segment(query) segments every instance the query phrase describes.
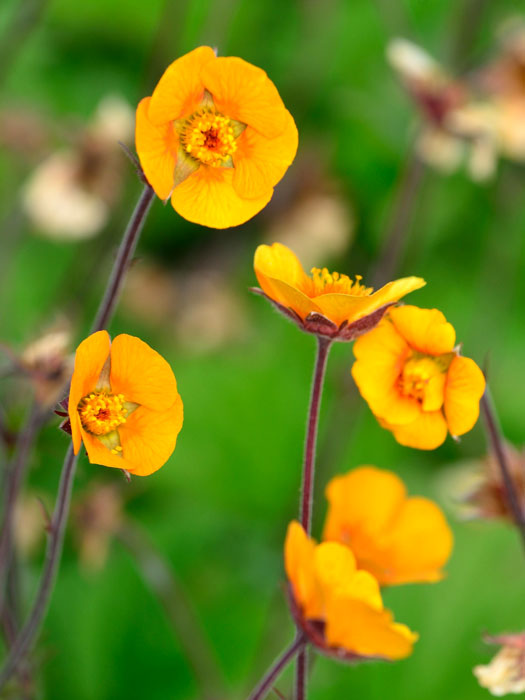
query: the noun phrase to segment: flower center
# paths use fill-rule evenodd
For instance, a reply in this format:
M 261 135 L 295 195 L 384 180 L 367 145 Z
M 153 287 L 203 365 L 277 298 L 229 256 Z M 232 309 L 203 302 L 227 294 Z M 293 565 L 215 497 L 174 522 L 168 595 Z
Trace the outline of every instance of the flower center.
M 415 357 L 407 361 L 399 378 L 399 387 L 402 394 L 414 398 L 420 402 L 424 401 L 429 383 L 433 378 L 443 373 L 443 371 L 438 363 L 433 358 L 427 357 Z
M 231 120 L 209 108 L 201 108 L 190 118 L 181 135 L 181 142 L 186 153 L 206 165 L 217 167 L 224 166 L 237 149 L 236 138 L 234 127 Z
M 346 275 L 336 272 L 330 273 L 327 268 L 311 268 L 311 277 L 307 278 L 302 290 L 310 297 L 331 293 L 347 294 L 354 296 L 369 296 L 372 292 L 374 288 L 365 287 L 361 282 L 362 276 L 356 275 L 354 281 Z
M 121 394 L 113 394 L 102 391 L 96 391 L 84 397 L 79 403 L 78 408 L 81 422 L 86 431 L 98 436 L 103 436 L 116 430 L 117 427 L 125 423 L 128 411 L 125 405 L 125 397 Z

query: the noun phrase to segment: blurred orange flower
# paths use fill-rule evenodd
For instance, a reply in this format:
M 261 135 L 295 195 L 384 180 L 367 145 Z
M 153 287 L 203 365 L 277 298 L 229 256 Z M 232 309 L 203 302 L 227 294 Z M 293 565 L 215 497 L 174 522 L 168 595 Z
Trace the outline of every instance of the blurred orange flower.
M 356 361 L 352 368 L 352 374 L 361 393 L 382 426 L 390 430 L 400 444 L 420 449 L 434 449 L 443 443 L 448 431 L 454 436 L 462 435 L 473 427 L 479 415 L 479 401 L 485 389 L 485 380 L 482 372 L 473 360 L 459 355 L 459 350 L 455 345 L 456 337 L 454 328 L 438 309 L 422 309 L 412 306 L 403 306 L 389 311 L 388 315 L 374 330 L 358 340 L 354 347 Z
M 254 265 L 256 275 L 262 290 L 252 290 L 262 294 L 307 332 L 327 336 L 339 341 L 349 341 L 370 330 L 380 321 L 387 308 L 410 292 L 419 289 L 427 283 L 420 277 L 409 277 L 390 282 L 375 292 L 361 283 L 361 277 L 356 275 L 355 280 L 336 272 L 331 273 L 326 269 L 312 268 L 310 277 L 305 273 L 299 260 L 290 249 L 278 242 L 270 246 L 261 244 L 255 252 Z
M 366 658 L 400 659 L 410 655 L 414 643 L 418 637 L 403 624 L 395 623 L 391 613 L 384 609 L 377 580 L 368 571 L 358 570 L 354 556 L 348 547 L 334 542 L 318 544 L 309 538 L 299 523 L 295 521 L 289 525 L 285 545 L 285 569 L 291 585 L 291 607 L 296 621 L 303 629 L 312 643 L 323 652 L 343 660 L 356 661 Z
M 371 466 L 364 466 L 330 480 L 326 490 L 329 506 L 323 534 L 324 541 L 335 541 L 350 547 L 359 567 L 371 572 L 381 585 L 439 581 L 443 577 L 442 568 L 450 556 L 453 542 L 452 533 L 440 508 L 431 500 L 421 497 L 407 497 L 406 487 L 398 476 L 392 472 Z
M 91 463 L 124 469 L 133 474 L 142 476 L 150 474 L 163 466 L 173 451 L 183 420 L 183 407 L 173 372 L 168 364 L 159 354 L 138 338 L 124 334 L 117 336 L 111 344 L 107 331 L 99 331 L 89 336 L 77 348 L 68 404 L 74 450 L 77 454 L 83 441 Z
M 275 86 L 263 70 L 236 57 L 217 57 L 210 47 L 202 46 L 173 62 L 164 73 L 151 96 L 143 99 L 139 104 L 136 117 L 136 147 L 144 173 L 158 196 L 165 201 L 170 197 L 174 209 L 189 221 L 215 228 L 225 228 L 243 223 L 259 212 L 271 199 L 274 187 L 282 178 L 295 156 L 298 143 L 298 134 L 293 118 L 286 109 Z

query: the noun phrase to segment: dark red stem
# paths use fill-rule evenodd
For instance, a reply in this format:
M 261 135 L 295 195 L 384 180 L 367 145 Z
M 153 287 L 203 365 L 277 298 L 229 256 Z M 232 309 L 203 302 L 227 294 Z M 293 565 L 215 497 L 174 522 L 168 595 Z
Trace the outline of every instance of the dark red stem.
M 248 700 L 262 700 L 270 691 L 274 682 L 280 674 L 293 659 L 296 654 L 302 649 L 306 642 L 304 635 L 300 634 L 296 638 L 290 647 L 277 658 L 256 687 L 249 696 Z
M 300 521 L 307 534 L 310 535 L 311 529 L 316 448 L 319 417 L 323 385 L 328 356 L 332 341 L 324 336 L 317 336 L 318 342 L 309 409 L 302 478 L 302 491 L 300 509 Z M 306 696 L 307 672 L 307 654 L 304 648 L 298 656 L 296 667 L 296 673 L 295 696 L 296 700 L 304 700 Z
M 0 692 L 30 649 L 37 635 L 48 608 L 61 556 L 77 459 L 70 444 L 63 464 L 55 508 L 51 523 L 51 531 L 49 537 L 44 567 L 34 603 L 27 620 L 13 644 L 0 672 Z M 103 299 L 100 305 L 91 332 L 103 329 L 109 322 L 115 309 L 123 284 L 125 273 L 128 268 L 147 214 L 154 196 L 153 190 L 147 184 L 143 191 L 125 232 L 109 279 Z

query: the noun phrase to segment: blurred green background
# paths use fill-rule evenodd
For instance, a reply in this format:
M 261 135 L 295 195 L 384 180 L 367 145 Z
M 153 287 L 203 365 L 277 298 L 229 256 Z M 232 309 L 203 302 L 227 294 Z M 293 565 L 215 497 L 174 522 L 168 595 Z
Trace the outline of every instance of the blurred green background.
M 80 461 L 74 496 L 78 506 L 93 484 L 115 483 L 131 528 L 140 528 L 173 569 L 216 656 L 226 686 L 215 698 L 243 698 L 294 634 L 284 600 L 282 550 L 287 523 L 296 516 L 306 412 L 315 343 L 249 293 L 254 247 L 281 234 L 315 238 L 309 218 L 327 229 L 312 245 L 321 257 L 304 263 L 330 266 L 348 274 L 364 273 L 378 256 L 395 211 L 416 128 L 415 110 L 385 59 L 385 46 L 394 35 L 414 39 L 450 68 L 467 69 L 492 55 L 497 25 L 516 10 L 516 2 L 345 0 L 264 0 L 90 0 L 84 4 L 61 0 L 3 0 L 0 7 L 0 218 L 0 339 L 18 351 L 63 314 L 73 324 L 73 348 L 85 335 L 110 268 L 114 251 L 141 186 L 124 155 L 117 155 L 124 180 L 102 233 L 88 240 L 52 240 L 33 224 L 21 204 L 21 191 L 40 161 L 55 150 L 73 147 L 104 95 L 118 94 L 133 107 L 151 91 L 168 63 L 199 44 L 217 46 L 221 55 L 237 55 L 267 70 L 300 128 L 300 152 L 267 209 L 246 225 L 229 231 L 213 231 L 190 224 L 156 200 L 143 234 L 129 287 L 110 331 L 138 334 L 171 361 L 185 405 L 185 423 L 172 459 L 157 474 L 126 484 L 119 473 Z M 489 356 L 490 380 L 506 436 L 517 445 L 523 442 L 524 390 L 525 208 L 523 167 L 504 161 L 488 185 L 473 184 L 462 171 L 447 177 L 427 170 L 411 200 L 400 274 L 423 275 L 429 284 L 408 301 L 442 310 L 455 327 L 465 353 L 483 364 Z M 116 537 L 95 567 L 82 552 L 82 528 L 73 517 L 53 601 L 33 661 L 37 697 L 56 700 L 192 699 L 204 697 L 179 639 L 129 549 Z M 460 522 L 448 504 L 457 540 L 446 580 L 436 585 L 411 585 L 385 591 L 385 600 L 397 618 L 421 634 L 413 656 L 403 662 L 346 667 L 318 657 L 310 685 L 311 700 L 361 698 L 474 700 L 489 695 L 476 684 L 471 668 L 492 656 L 480 636 L 525 629 L 525 564 L 516 532 L 501 524 Z M 431 454 L 400 447 L 379 425 L 351 388 L 351 346 L 335 347 L 329 365 L 322 412 L 315 526 L 319 535 L 325 508 L 322 492 L 328 478 L 365 462 L 397 471 L 412 491 L 451 504 L 455 470 L 486 452 L 480 424 L 457 444 L 450 440 Z M 51 419 L 32 454 L 27 496 L 34 503 L 38 494 L 51 507 L 68 439 Z M 43 522 L 36 519 L 33 547 L 19 550 L 22 608 L 27 609 L 35 589 L 44 551 Z M 11 431 L 21 425 L 32 399 L 29 383 L 7 376 L 0 383 L 1 408 Z M 30 121 L 21 145 L 14 141 L 24 117 Z M 292 676 L 289 671 L 277 685 L 288 695 Z M 41 134 L 34 148 L 23 140 Z

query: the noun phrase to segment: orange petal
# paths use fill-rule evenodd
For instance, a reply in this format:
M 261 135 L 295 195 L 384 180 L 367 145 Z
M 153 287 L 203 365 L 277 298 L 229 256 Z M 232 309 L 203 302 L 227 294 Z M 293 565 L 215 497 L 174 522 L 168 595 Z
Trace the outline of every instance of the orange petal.
M 368 314 L 368 310 L 370 306 L 369 298 L 337 293 L 326 293 L 312 298 L 315 304 L 321 308 L 323 314 L 331 320 L 338 326 L 345 321 L 352 322 Z
M 285 541 L 285 568 L 288 579 L 292 585 L 294 596 L 305 616 L 315 618 L 321 616 L 323 605 L 322 593 L 314 571 L 314 555 L 316 547 L 315 541 L 308 537 L 305 531 L 296 520 L 289 524 Z
M 314 297 L 314 301 L 323 309 L 323 313 L 339 326 L 345 320 L 351 323 L 370 314 L 385 305 L 399 301 L 403 296 L 424 286 L 426 282 L 421 278 L 415 277 L 407 277 L 389 283 L 370 296 L 354 296 L 345 294 L 331 293 Z
M 139 338 L 125 334 L 120 334 L 114 339 L 111 348 L 111 368 L 110 381 L 112 392 L 118 394 L 123 394 L 126 401 L 136 403 L 160 411 L 170 408 L 178 397 L 176 380 L 170 366 L 164 358 Z
M 316 547 L 314 553 L 314 568 L 315 574 L 323 589 L 330 592 L 330 594 L 342 593 L 347 591 L 357 570 L 355 558 L 350 549 L 336 542 L 325 542 Z
M 278 243 L 274 243 L 270 246 L 266 245 L 259 245 L 256 250 L 254 258 L 254 268 L 256 276 L 264 291 L 263 283 L 265 279 L 269 277 L 283 281 L 291 286 L 296 287 L 305 282 L 307 277 L 299 260 L 293 251 L 283 244 Z M 262 283 L 260 276 L 264 277 Z
M 140 162 L 147 179 L 159 198 L 165 200 L 172 192 L 174 185 L 174 171 L 176 163 L 176 155 L 178 144 L 178 138 L 170 122 L 157 127 L 149 120 L 148 113 L 151 98 L 146 97 L 138 105 L 136 116 L 136 147 Z
M 453 350 L 455 342 L 455 331 L 452 325 L 446 321 L 445 317 L 438 309 L 424 309 L 409 305 L 391 309 L 389 315 L 400 334 L 404 337 L 411 347 L 425 354 L 436 355 L 447 353 Z
M 389 611 L 376 609 L 362 601 L 346 597 L 336 597 L 328 602 L 326 614 L 326 627 L 325 632 L 328 643 L 332 646 L 340 646 L 351 652 L 367 656 L 377 656 L 389 659 L 399 659 L 404 658 L 411 654 L 414 643 L 417 639 L 417 635 L 413 633 L 404 625 L 394 623 L 392 615 Z
M 110 352 L 110 336 L 104 329 L 93 334 L 80 343 L 76 351 L 74 369 L 71 381 L 68 409 L 71 424 L 74 453 L 78 454 L 82 438 L 81 425 L 77 410 L 78 404 L 82 398 L 95 389 L 100 374 Z
M 371 305 L 371 309 L 368 313 L 385 305 L 398 301 L 403 297 L 410 293 L 419 289 L 426 285 L 426 281 L 420 277 L 410 276 L 411 277 L 402 278 L 388 283 L 372 294 L 369 298 Z
M 447 425 L 444 417 L 441 411 L 434 411 L 432 412 L 421 412 L 418 417 L 414 422 L 408 424 L 391 426 L 387 424 L 383 426 L 391 430 L 395 438 L 400 444 L 418 449 L 431 450 L 440 446 L 445 440 L 447 433 Z
M 354 540 L 355 533 L 364 532 L 368 538 L 377 536 L 384 531 L 405 500 L 406 489 L 401 479 L 391 471 L 381 470 L 371 466 L 362 466 L 345 475 L 332 478 L 326 489 L 326 497 L 330 503 L 322 539 L 342 541 L 344 532 L 348 535 L 351 544 Z M 354 552 L 358 559 L 362 557 L 362 553 L 354 548 Z
M 160 79 L 152 95 L 149 111 L 149 118 L 153 124 L 162 125 L 193 113 L 198 107 L 203 97 L 204 91 L 204 84 L 202 78 L 202 72 L 205 65 L 215 62 L 216 57 L 214 51 L 209 47 L 203 46 L 197 48 L 174 61 L 166 70 Z
M 442 511 L 436 504 L 426 498 L 412 497 L 404 502 L 391 525 L 382 565 L 382 572 L 378 577 L 381 585 L 437 581 L 443 577 L 442 568 L 450 556 L 453 544 L 453 536 Z
M 121 457 L 112 453 L 95 435 L 89 433 L 82 428 L 82 437 L 88 456 L 90 463 L 110 467 L 130 470 Z
M 279 182 L 292 162 L 296 154 L 298 143 L 298 132 L 291 114 L 286 110 L 286 124 L 283 132 L 277 137 L 273 139 L 268 139 L 250 127 L 246 128 L 237 141 L 237 150 L 233 157 L 235 168 L 233 180 L 234 187 L 239 195 L 244 198 L 251 198 L 258 197 Z
M 482 372 L 473 360 L 460 356 L 456 356 L 450 365 L 446 378 L 444 411 L 451 435 L 461 435 L 469 431 L 475 424 L 479 415 L 479 402 L 485 390 L 485 379 Z
M 183 420 L 183 405 L 179 395 L 171 407 L 163 411 L 155 411 L 141 406 L 129 415 L 125 424 L 118 429 L 122 447 L 122 466 L 131 473 L 141 476 L 149 475 L 164 465 L 171 455 L 175 447 L 177 436 L 182 426 Z
M 374 329 L 361 337 L 354 343 L 354 353 L 357 359 L 352 368 L 352 374 L 361 394 L 375 415 L 396 424 L 402 424 L 412 422 L 419 415 L 420 409 L 419 403 L 414 399 L 399 392 L 397 384 L 409 349 L 405 341 L 390 322 L 385 320 Z
M 239 225 L 247 221 L 260 211 L 271 199 L 273 192 L 272 188 L 256 199 L 242 199 L 233 188 L 233 168 L 217 168 L 201 166 L 198 171 L 189 177 L 176 187 L 172 194 L 171 201 L 174 208 L 181 216 L 189 221 L 213 228 L 221 229 Z
M 263 70 L 237 57 L 219 57 L 214 61 L 207 63 L 204 67 L 201 74 L 205 86 L 212 95 L 217 110 L 227 116 L 250 126 L 267 138 L 274 139 L 284 131 L 287 121 L 287 112 L 276 87 Z
M 446 377 L 446 372 L 440 372 L 428 380 L 424 392 L 422 407 L 423 411 L 434 411 L 439 410 L 443 406 Z

